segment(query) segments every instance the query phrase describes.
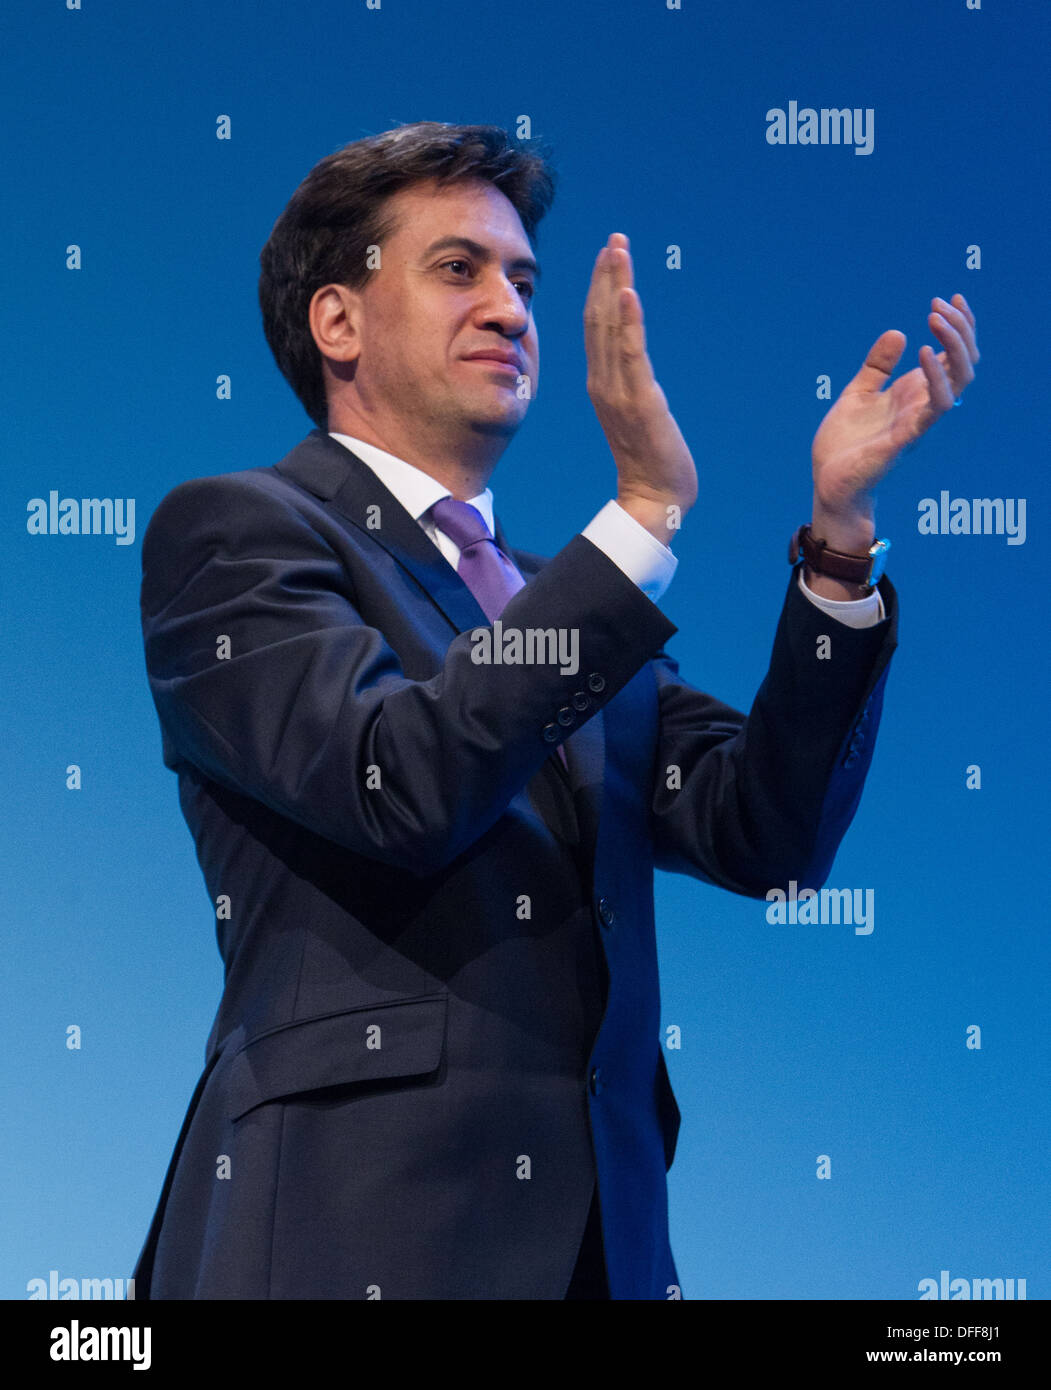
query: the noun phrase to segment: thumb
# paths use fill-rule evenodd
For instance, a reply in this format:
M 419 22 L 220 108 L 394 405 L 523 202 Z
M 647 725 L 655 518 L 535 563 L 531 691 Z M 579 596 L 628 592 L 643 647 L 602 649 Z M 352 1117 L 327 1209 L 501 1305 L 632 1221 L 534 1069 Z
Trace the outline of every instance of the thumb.
M 869 392 L 880 391 L 887 383 L 894 369 L 900 360 L 906 344 L 906 335 L 899 330 L 886 330 L 876 341 L 870 349 L 861 369 L 848 385 L 847 390 L 859 392 Z

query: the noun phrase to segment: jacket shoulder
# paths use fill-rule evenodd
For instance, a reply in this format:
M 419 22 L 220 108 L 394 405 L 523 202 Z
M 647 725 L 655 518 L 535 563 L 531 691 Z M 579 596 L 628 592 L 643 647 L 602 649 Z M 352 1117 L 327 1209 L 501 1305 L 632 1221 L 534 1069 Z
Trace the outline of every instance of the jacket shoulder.
M 171 525 L 215 511 L 221 512 L 225 520 L 230 520 L 230 510 L 239 503 L 251 505 L 253 498 L 264 504 L 268 500 L 290 504 L 305 496 L 302 489 L 272 466 L 259 467 L 188 479 L 179 483 L 163 496 L 151 516 L 150 524 Z
M 275 524 L 283 517 L 289 520 L 306 517 L 320 509 L 316 499 L 272 466 L 254 468 L 184 480 L 164 495 L 152 514 L 143 536 L 143 560 L 156 555 L 159 545 L 185 544 L 193 541 L 216 544 L 238 537 L 250 537 L 258 529 L 272 535 Z

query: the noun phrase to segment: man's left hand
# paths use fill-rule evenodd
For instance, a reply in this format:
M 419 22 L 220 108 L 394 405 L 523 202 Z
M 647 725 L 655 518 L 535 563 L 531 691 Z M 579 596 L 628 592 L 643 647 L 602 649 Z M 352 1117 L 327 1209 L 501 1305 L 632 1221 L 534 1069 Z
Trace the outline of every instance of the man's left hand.
M 833 549 L 862 554 L 874 539 L 874 491 L 899 454 L 953 406 L 974 377 L 974 365 L 979 359 L 975 336 L 975 317 L 962 294 L 955 294 L 951 303 L 936 297 L 927 323 L 945 349 L 938 354 L 926 343 L 919 351 L 919 365 L 886 386 L 905 349 L 906 336 L 898 330 L 887 330 L 873 344 L 860 371 L 843 390 L 822 421 L 812 444 L 814 509 L 811 531 Z

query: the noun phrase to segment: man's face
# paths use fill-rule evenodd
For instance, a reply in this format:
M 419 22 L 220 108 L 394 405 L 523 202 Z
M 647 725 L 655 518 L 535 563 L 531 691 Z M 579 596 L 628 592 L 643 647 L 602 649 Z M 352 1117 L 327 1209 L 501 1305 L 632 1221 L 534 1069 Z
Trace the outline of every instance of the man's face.
M 492 185 L 477 180 L 441 188 L 432 180 L 400 191 L 389 199 L 385 210 L 397 219 L 397 230 L 382 243 L 382 267 L 374 271 L 360 296 L 356 320 L 361 348 L 354 365 L 354 384 L 359 406 L 381 426 L 392 419 L 453 441 L 467 430 L 510 437 L 522 422 L 538 379 L 538 344 L 531 306 L 538 275 L 529 241 L 512 203 Z M 484 351 L 510 358 L 510 367 L 493 360 L 469 360 Z

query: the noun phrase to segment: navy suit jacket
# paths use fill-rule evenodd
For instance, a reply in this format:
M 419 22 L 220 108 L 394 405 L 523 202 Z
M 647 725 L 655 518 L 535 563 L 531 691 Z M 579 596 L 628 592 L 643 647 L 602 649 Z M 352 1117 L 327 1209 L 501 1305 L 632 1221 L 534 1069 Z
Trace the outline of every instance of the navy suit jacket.
M 578 629 L 581 667 L 474 663 L 470 634 L 487 620 L 462 579 L 369 467 L 326 432 L 315 430 L 276 465 L 185 482 L 164 497 L 144 536 L 141 605 L 148 680 L 215 916 L 226 980 L 205 1060 L 135 1273 L 137 1298 L 560 1299 L 566 1294 L 596 1182 L 611 1297 L 666 1300 L 679 1283 L 668 1239 L 666 1176 L 680 1120 L 663 1061 L 653 907 L 654 866 L 761 899 L 772 886 L 821 886 L 859 802 L 896 637 L 896 595 L 886 578 L 879 583 L 888 619 L 864 631 L 831 622 L 789 581 L 767 675 L 747 716 L 687 684 L 662 648 L 677 628 L 601 550 L 579 534 L 549 561 L 508 547 L 528 582 L 503 610 L 503 628 Z M 831 629 L 831 659 L 817 660 L 817 637 Z

